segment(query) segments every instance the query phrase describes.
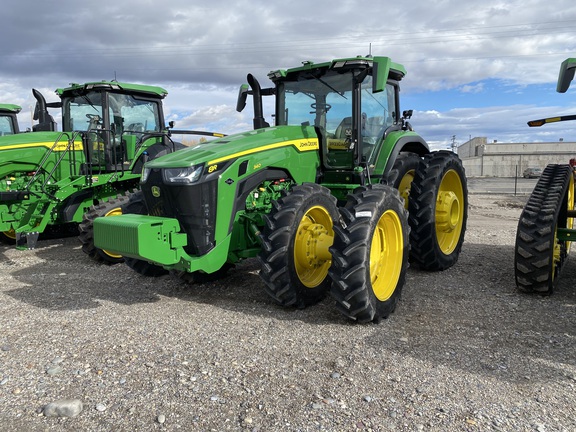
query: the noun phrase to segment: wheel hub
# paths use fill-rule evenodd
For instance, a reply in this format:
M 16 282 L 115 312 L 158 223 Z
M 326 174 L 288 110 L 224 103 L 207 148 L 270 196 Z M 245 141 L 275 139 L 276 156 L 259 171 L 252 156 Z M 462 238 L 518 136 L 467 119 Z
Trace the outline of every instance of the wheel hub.
M 445 191 L 439 193 L 436 205 L 436 223 L 438 231 L 446 232 L 450 232 L 457 228 L 459 224 L 460 212 L 460 203 L 456 194 L 451 191 Z
M 325 264 L 327 260 L 331 260 L 331 255 L 327 249 L 332 245 L 333 237 L 329 235 L 328 229 L 321 224 L 316 224 L 312 223 L 310 224 L 302 225 L 299 230 L 297 243 L 299 246 L 300 251 L 297 255 L 302 264 L 311 268 L 317 268 Z

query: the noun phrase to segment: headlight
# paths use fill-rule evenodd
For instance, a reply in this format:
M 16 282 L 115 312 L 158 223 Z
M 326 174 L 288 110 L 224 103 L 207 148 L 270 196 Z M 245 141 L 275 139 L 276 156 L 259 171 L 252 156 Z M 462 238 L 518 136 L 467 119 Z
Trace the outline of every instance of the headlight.
M 151 169 L 144 166 L 143 170 L 142 171 L 141 179 L 141 183 L 145 183 L 151 171 Z
M 202 173 L 203 169 L 203 165 L 199 165 L 195 166 L 182 168 L 171 168 L 163 169 L 163 173 L 164 181 L 168 183 L 179 183 L 188 184 L 196 182 L 200 177 Z

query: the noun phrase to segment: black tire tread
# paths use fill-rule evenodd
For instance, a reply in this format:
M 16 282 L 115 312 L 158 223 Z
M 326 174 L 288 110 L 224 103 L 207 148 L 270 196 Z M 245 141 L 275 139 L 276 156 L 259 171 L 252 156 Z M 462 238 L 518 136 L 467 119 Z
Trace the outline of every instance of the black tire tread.
M 468 197 L 467 182 L 462 163 L 456 154 L 450 151 L 437 151 L 424 156 L 415 174 L 411 189 L 408 209 L 409 213 L 411 253 L 411 261 L 421 269 L 431 271 L 442 271 L 456 264 L 460 254 L 466 229 L 468 208 Z M 459 174 L 463 190 L 464 200 L 464 211 L 460 237 L 454 250 L 448 256 L 441 251 L 437 240 L 435 210 L 438 189 L 443 176 L 450 168 Z
M 264 216 L 265 226 L 261 234 L 262 246 L 258 258 L 261 267 L 260 276 L 264 283 L 266 293 L 279 305 L 290 307 L 303 308 L 322 300 L 328 292 L 330 281 L 328 276 L 318 287 L 302 289 L 300 282 L 294 279 L 298 277 L 289 268 L 292 261 L 289 256 L 290 244 L 294 231 L 298 226 L 297 214 L 314 195 L 332 207 L 335 228 L 338 215 L 335 197 L 331 194 L 329 189 L 314 183 L 304 183 L 293 187 L 289 192 L 285 192 L 278 200 L 272 202 L 273 209 L 269 214 Z
M 128 203 L 131 192 L 126 192 L 123 194 L 119 194 L 115 197 L 110 198 L 108 201 L 100 201 L 95 205 L 91 206 L 87 212 L 83 216 L 82 222 L 78 226 L 79 232 L 78 236 L 79 240 L 82 244 L 82 251 L 88 255 L 92 259 L 97 262 L 111 265 L 123 262 L 123 258 L 119 258 L 110 257 L 94 245 L 94 219 L 104 216 L 108 212 L 116 207 L 120 207 Z
M 553 293 L 559 273 L 568 255 L 565 246 L 561 251 L 561 259 L 554 270 L 553 255 L 553 250 L 555 242 L 555 228 L 565 226 L 566 221 L 564 212 L 566 205 L 567 190 L 570 183 L 570 178 L 573 174 L 570 166 L 561 164 L 550 164 L 544 170 L 533 190 L 520 216 L 516 237 L 514 266 L 516 283 L 518 290 L 527 293 L 537 293 L 543 295 L 549 295 Z
M 397 189 L 384 185 L 371 185 L 357 188 L 354 193 L 348 196 L 346 204 L 340 211 L 344 227 L 334 226 L 335 237 L 333 246 L 329 249 L 333 257 L 332 267 L 329 272 L 332 282 L 330 293 L 335 300 L 338 310 L 347 317 L 360 323 L 377 322 L 388 317 L 395 309 L 400 298 L 405 279 L 408 266 L 409 242 L 409 227 L 407 221 L 408 216 Z M 377 215 L 383 206 L 390 208 L 394 206 L 403 224 L 403 232 L 405 244 L 403 263 L 399 280 L 394 293 L 386 302 L 380 302 L 374 296 L 369 275 L 370 250 L 371 240 L 374 230 L 372 218 L 356 217 L 356 209 L 367 211 Z

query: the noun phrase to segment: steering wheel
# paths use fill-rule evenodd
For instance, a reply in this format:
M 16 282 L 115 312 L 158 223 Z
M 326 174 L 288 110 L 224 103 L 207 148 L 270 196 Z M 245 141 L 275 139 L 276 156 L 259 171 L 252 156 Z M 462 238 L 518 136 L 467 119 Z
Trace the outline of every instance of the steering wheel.
M 327 112 L 331 109 L 331 105 L 326 103 L 312 103 L 310 107 L 316 111 L 312 112 L 311 113 L 311 114 L 318 110 L 318 108 L 322 109 L 326 112 Z

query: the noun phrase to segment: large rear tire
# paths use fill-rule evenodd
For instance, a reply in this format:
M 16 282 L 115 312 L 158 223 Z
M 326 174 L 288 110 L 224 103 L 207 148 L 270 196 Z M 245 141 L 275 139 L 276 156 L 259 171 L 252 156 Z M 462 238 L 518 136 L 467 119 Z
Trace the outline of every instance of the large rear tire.
M 518 289 L 523 292 L 545 295 L 552 294 L 557 284 L 559 274 L 567 259 L 570 248 L 570 242 L 557 240 L 557 228 L 573 228 L 573 219 L 567 216 L 567 211 L 574 209 L 574 175 L 570 166 L 552 164 L 547 166 L 540 177 L 521 214 L 517 231 L 515 247 L 515 278 Z
M 82 251 L 95 261 L 111 265 L 124 262 L 124 258 L 120 255 L 97 248 L 94 243 L 94 220 L 99 217 L 110 217 L 122 214 L 122 206 L 128 203 L 129 199 L 129 194 L 118 195 L 114 198 L 111 198 L 107 201 L 100 201 L 97 205 L 91 206 L 89 210 L 83 215 L 83 219 L 79 226 L 79 239 L 82 244 Z
M 439 151 L 426 155 L 420 162 L 410 189 L 409 212 L 411 255 L 411 261 L 422 269 L 432 271 L 444 270 L 452 266 L 457 262 L 463 244 L 467 221 L 468 201 L 467 181 L 462 163 L 455 153 L 447 151 Z
M 408 210 L 409 197 L 412 183 L 414 179 L 416 171 L 421 161 L 421 157 L 415 153 L 409 152 L 404 152 L 399 154 L 394 163 L 386 178 L 385 184 L 393 187 L 399 191 L 401 197 L 404 201 L 404 207 Z
M 362 323 L 381 320 L 388 317 L 395 309 L 400 298 L 408 267 L 409 245 L 409 227 L 405 208 L 397 190 L 386 185 L 374 185 L 359 188 L 348 197 L 346 205 L 340 210 L 345 228 L 336 226 L 334 245 L 330 248 L 333 258 L 330 274 L 332 281 L 331 295 L 336 301 L 338 309 L 347 317 Z
M 266 292 L 280 305 L 301 308 L 316 303 L 325 297 L 330 287 L 330 280 L 328 273 L 332 260 L 329 249 L 333 242 L 335 221 L 339 220 L 336 199 L 327 188 L 313 183 L 306 183 L 294 187 L 278 200 L 273 202 L 273 210 L 265 218 L 266 225 L 261 235 L 262 241 L 262 249 L 258 257 L 261 265 L 260 275 L 265 284 Z

